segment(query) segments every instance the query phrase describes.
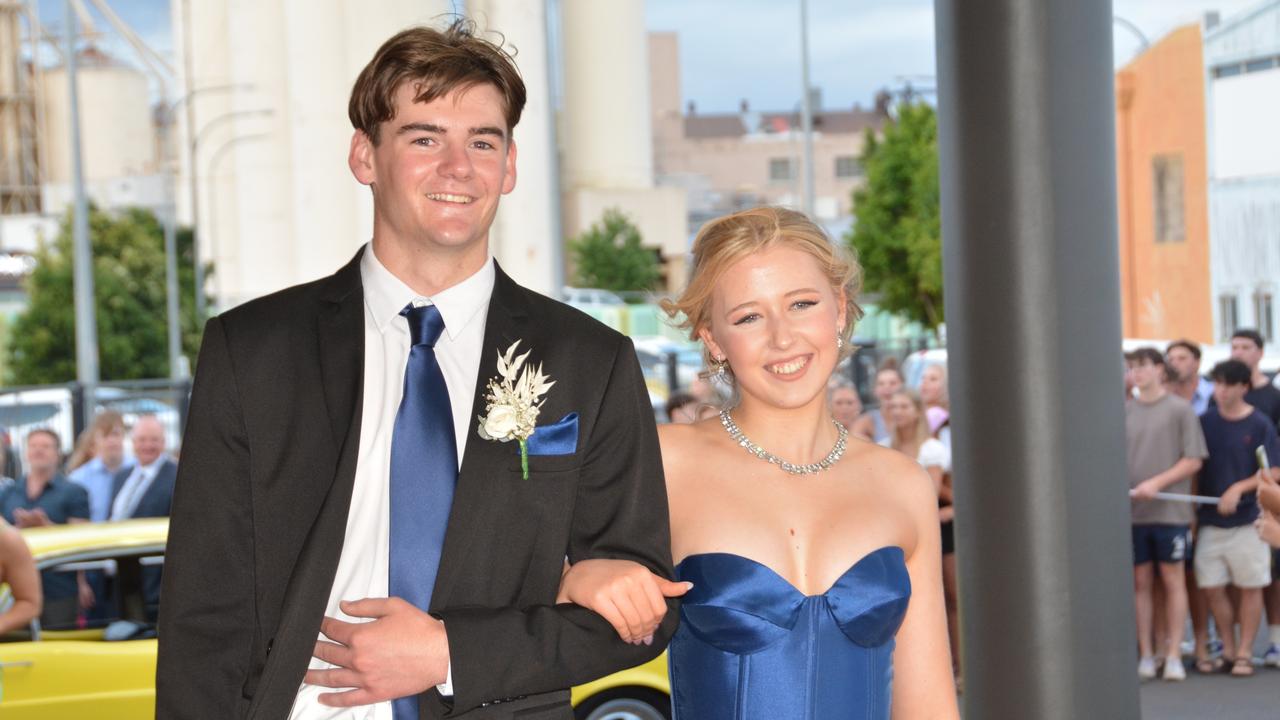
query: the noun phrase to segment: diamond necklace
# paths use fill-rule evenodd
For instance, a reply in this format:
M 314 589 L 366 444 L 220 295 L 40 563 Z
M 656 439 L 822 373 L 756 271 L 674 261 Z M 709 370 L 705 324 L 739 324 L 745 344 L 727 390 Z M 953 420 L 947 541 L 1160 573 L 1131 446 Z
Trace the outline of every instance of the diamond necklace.
M 848 430 L 840 423 L 833 419 L 839 434 L 835 445 L 825 458 L 815 463 L 797 465 L 786 461 L 769 452 L 746 437 L 739 427 L 735 424 L 727 410 L 721 410 L 720 415 L 721 423 L 732 439 L 754 456 L 776 465 L 789 474 L 798 475 L 815 474 L 831 467 L 841 458 L 846 448 Z

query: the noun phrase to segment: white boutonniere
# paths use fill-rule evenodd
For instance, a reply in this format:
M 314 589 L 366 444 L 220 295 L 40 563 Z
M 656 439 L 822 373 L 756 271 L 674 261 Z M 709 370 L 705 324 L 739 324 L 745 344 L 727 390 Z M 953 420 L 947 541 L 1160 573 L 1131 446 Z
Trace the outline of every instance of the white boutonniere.
M 503 442 L 517 440 L 520 448 L 523 477 L 528 479 L 528 461 L 527 440 L 534 432 L 544 395 L 555 383 L 542 373 L 542 365 L 524 367 L 529 351 L 516 357 L 515 352 L 521 341 L 517 340 L 497 359 L 498 377 L 489 380 L 487 387 L 485 415 L 479 417 L 478 433 L 482 439 Z

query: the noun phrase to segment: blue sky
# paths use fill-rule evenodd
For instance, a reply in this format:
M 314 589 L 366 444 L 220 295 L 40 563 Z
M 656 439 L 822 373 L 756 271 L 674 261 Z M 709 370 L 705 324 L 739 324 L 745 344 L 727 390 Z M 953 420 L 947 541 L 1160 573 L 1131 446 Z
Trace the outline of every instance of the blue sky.
M 800 100 L 800 35 L 799 2 L 774 0 L 646 0 L 648 29 L 678 31 L 682 69 L 682 92 L 686 101 L 694 100 L 700 113 L 735 111 L 744 97 L 757 110 L 789 110 Z M 935 62 L 932 0 L 808 0 L 811 84 L 822 88 L 825 107 L 846 107 L 858 102 L 868 106 L 879 87 L 900 87 L 906 78 L 916 86 L 931 85 Z M 1209 10 L 1219 10 L 1224 19 L 1260 4 L 1261 0 L 1114 0 L 1114 13 L 1136 25 L 1152 43 L 1182 24 L 1197 22 Z M 1119 66 L 1136 54 L 1139 41 L 1128 31 L 1116 26 L 1114 52 Z
M 682 66 L 682 92 L 685 99 L 695 101 L 700 112 L 735 111 L 742 98 L 761 111 L 793 109 L 800 97 L 799 2 L 793 0 L 645 0 L 648 29 L 678 31 Z M 822 88 L 826 107 L 846 107 L 858 102 L 868 106 L 879 87 L 900 87 L 907 79 L 917 86 L 931 86 L 934 73 L 933 0 L 808 0 L 811 84 Z M 1134 24 L 1152 43 L 1181 24 L 1198 21 L 1207 10 L 1219 10 L 1225 18 L 1258 5 L 1262 0 L 1114 0 L 1114 12 Z M 169 0 L 110 0 L 111 7 L 162 56 L 174 62 L 170 35 Z M 136 64 L 136 55 L 92 9 L 102 34 L 99 45 L 121 58 Z M 36 0 L 43 21 L 54 31 L 63 28 L 64 0 Z M 1128 30 L 1116 26 L 1115 56 L 1120 65 L 1137 51 L 1138 41 Z

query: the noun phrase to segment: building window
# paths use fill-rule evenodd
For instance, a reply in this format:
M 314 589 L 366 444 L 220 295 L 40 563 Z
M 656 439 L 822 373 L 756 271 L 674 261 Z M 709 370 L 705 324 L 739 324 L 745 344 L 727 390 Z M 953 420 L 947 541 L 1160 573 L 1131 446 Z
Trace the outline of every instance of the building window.
M 1155 223 L 1155 239 L 1157 243 L 1183 242 L 1185 238 L 1183 170 L 1183 160 L 1180 154 L 1156 156 L 1153 160 L 1153 167 Z
M 1238 327 L 1238 315 L 1237 298 L 1233 295 L 1221 295 L 1219 299 L 1219 312 L 1220 342 L 1230 342 L 1231 337 Z
M 835 173 L 837 178 L 856 178 L 864 176 L 863 169 L 856 156 L 839 156 L 835 158 Z
M 794 172 L 792 158 L 771 158 L 769 161 L 769 180 L 777 182 L 794 180 Z
M 1259 291 L 1254 294 L 1255 317 L 1258 330 L 1266 342 L 1274 342 L 1273 294 L 1269 291 Z

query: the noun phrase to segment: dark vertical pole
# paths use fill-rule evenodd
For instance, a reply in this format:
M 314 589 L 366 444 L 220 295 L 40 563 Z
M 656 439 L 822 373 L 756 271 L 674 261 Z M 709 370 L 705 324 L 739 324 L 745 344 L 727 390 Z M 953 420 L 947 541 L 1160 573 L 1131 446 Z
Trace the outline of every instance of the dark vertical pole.
M 962 620 L 964 632 L 966 718 L 1055 720 L 1138 718 L 1121 376 L 1111 4 L 1108 0 L 936 0 L 945 288 L 952 383 Z

